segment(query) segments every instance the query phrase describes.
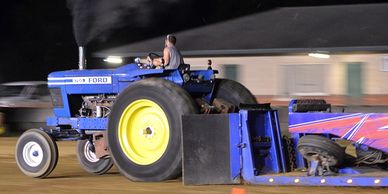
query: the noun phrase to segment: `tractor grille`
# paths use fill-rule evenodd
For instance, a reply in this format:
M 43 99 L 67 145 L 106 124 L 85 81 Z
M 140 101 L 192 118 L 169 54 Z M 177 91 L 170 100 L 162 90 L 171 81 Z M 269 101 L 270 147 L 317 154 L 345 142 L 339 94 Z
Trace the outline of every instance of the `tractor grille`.
M 59 88 L 50 88 L 50 94 L 52 99 L 52 103 L 54 107 L 55 108 L 63 108 L 63 102 L 61 93 L 61 89 Z

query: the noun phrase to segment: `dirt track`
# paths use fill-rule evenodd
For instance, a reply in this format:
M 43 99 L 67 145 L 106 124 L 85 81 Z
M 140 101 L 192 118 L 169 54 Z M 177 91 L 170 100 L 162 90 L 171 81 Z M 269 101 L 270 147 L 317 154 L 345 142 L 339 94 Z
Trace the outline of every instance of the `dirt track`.
M 231 193 L 232 188 L 243 188 L 247 194 L 252 193 L 293 193 L 298 194 L 303 193 L 326 194 L 332 193 L 341 194 L 349 193 L 350 194 L 359 193 L 384 194 L 388 193 L 388 188 L 345 188 L 323 187 L 305 187 L 287 186 L 276 187 L 264 186 L 242 185 L 222 185 L 200 186 L 183 186 L 181 180 L 176 180 L 160 183 L 141 183 L 131 182 L 117 172 L 115 168 L 111 170 L 108 174 L 100 176 L 91 175 L 85 172 L 80 168 L 75 155 L 75 142 L 58 142 L 60 154 L 58 165 L 49 178 L 43 179 L 36 179 L 30 178 L 21 173 L 17 167 L 14 157 L 14 153 L 16 138 L 0 138 L 0 193 L 100 193 L 132 193 L 130 194 L 166 193 L 170 194 L 177 193 L 200 193 L 207 194 L 220 193 L 227 194 Z

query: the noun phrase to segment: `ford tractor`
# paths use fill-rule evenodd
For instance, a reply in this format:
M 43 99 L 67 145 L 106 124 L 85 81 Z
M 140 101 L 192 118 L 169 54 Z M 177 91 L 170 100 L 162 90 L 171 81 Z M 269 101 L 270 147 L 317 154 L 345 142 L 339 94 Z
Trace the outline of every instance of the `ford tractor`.
M 82 57 L 80 57 L 80 68 L 75 70 L 53 72 L 48 75 L 48 86 L 50 90 L 52 99 L 54 116 L 47 119 L 47 124 L 51 128 L 31 129 L 22 134 L 17 143 L 16 150 L 16 157 L 17 165 L 24 174 L 37 178 L 43 178 L 49 175 L 56 166 L 58 158 L 58 149 L 55 141 L 66 140 L 77 140 L 77 157 L 82 168 L 88 172 L 95 174 L 104 174 L 114 165 L 118 168 L 119 172 L 131 180 L 152 182 L 172 179 L 182 174 L 182 116 L 192 114 L 213 114 L 237 112 L 241 103 L 251 104 L 256 103 L 256 99 L 246 87 L 232 80 L 215 78 L 217 71 L 212 69 L 209 63 L 209 68 L 202 70 L 191 70 L 190 65 L 182 64 L 176 69 L 155 68 L 151 63 L 142 63 L 138 60 L 134 63 L 124 65 L 115 69 L 85 69 Z

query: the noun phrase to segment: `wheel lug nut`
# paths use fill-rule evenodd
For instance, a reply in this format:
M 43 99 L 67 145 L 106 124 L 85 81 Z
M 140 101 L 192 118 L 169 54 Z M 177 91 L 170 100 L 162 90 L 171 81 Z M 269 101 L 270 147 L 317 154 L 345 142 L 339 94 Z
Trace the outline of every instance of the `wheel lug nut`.
M 143 134 L 145 135 L 149 135 L 152 134 L 152 131 L 150 127 L 147 127 L 147 128 L 143 130 Z
M 36 157 L 39 155 L 38 152 L 39 151 L 35 151 L 31 154 Z

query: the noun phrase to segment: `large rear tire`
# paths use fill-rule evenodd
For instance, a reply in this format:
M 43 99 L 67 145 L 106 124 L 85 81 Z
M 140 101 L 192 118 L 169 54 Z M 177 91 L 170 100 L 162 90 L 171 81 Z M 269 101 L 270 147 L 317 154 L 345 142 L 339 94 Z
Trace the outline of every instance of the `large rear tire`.
M 239 83 L 235 81 L 227 79 L 216 79 L 216 85 L 214 91 L 214 98 L 219 98 L 225 100 L 230 103 L 237 107 L 242 103 L 243 104 L 256 104 L 257 102 L 256 98 L 255 97 L 246 87 Z
M 158 78 L 150 78 L 136 82 L 120 93 L 112 109 L 108 125 L 108 143 L 114 163 L 122 174 L 131 180 L 138 181 L 155 182 L 175 178 L 181 174 L 182 168 L 182 163 L 181 116 L 187 114 L 193 114 L 197 112 L 194 102 L 188 93 L 183 89 L 177 85 L 169 81 Z
M 15 155 L 17 164 L 19 168 L 25 175 L 36 178 L 43 178 L 48 176 L 52 172 L 56 165 L 58 160 L 58 150 L 56 142 L 46 133 L 38 129 L 30 129 L 22 134 L 18 140 L 16 146 L 16 151 Z

